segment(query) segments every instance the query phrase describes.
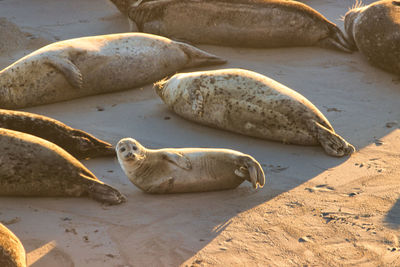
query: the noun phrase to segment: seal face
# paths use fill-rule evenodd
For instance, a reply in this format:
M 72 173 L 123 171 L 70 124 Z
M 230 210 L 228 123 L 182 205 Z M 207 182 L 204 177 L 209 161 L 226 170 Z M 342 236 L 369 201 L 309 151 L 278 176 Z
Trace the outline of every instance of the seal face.
M 309 101 L 303 96 L 291 89 L 263 75 L 246 70 L 238 69 L 224 69 L 222 70 L 197 72 L 176 74 L 169 79 L 155 84 L 157 93 L 169 108 L 179 115 L 187 119 L 211 126 L 255 137 L 279 141 L 286 143 L 305 145 L 314 145 L 321 144 L 328 154 L 334 156 L 343 156 L 353 152 L 355 148 L 335 133 L 330 123 L 320 111 Z
M 385 70 L 396 74 L 400 74 L 400 1 L 396 0 L 385 0 L 383 1 L 378 1 L 366 6 L 357 5 L 351 9 L 346 13 L 344 21 L 345 29 L 349 41 L 353 46 L 355 50 L 359 50 L 368 60 L 371 64 Z
M 0 266 L 5 267 L 26 267 L 26 255 L 24 247 L 19 239 L 15 234 L 2 224 L 0 222 Z
M 27 112 L 0 109 L 0 127 L 12 130 L 31 134 L 49 141 L 61 147 L 78 159 L 89 158 L 104 156 L 115 156 L 115 150 L 112 145 L 97 138 L 83 131 L 69 127 L 61 122 L 51 118 L 44 116 Z
M 261 166 L 253 157 L 234 150 L 224 149 L 198 148 L 185 148 L 175 149 L 171 148 L 154 150 L 152 149 L 147 149 L 137 141 L 131 138 L 124 138 L 119 141 L 116 147 L 117 155 L 120 165 L 131 182 L 146 193 L 173 193 L 196 192 L 211 191 L 237 188 L 245 179 L 251 182 L 254 188 L 263 187 L 265 183 L 265 177 Z
M 226 63 L 222 59 L 186 44 L 172 41 L 166 38 L 148 34 L 136 33 L 127 33 L 78 38 L 54 43 L 44 47 L 22 58 L 0 72 L 0 107 L 11 109 L 56 102 L 91 95 L 128 89 L 153 82 L 182 68 L 204 65 Z
M 184 40 L 189 42 L 230 46 L 261 47 L 269 48 L 274 47 L 301 46 L 318 46 L 336 49 L 350 53 L 350 48 L 343 34 L 338 27 L 318 12 L 305 4 L 294 1 L 274 0 L 205 0 L 201 1 L 195 0 L 165 0 L 137 1 L 128 5 L 124 1 L 112 0 L 121 9 L 128 8 L 127 12 L 123 10 L 136 25 L 139 31 L 161 35 L 177 40 Z
M 0 196 L 50 197 L 64 196 L 73 197 L 88 196 L 98 201 L 110 204 L 118 204 L 124 202 L 125 198 L 119 191 L 102 182 L 76 159 L 61 148 L 56 145 L 38 137 L 24 133 L 0 128 L 0 151 L 2 151 L 2 155 L 0 159 Z

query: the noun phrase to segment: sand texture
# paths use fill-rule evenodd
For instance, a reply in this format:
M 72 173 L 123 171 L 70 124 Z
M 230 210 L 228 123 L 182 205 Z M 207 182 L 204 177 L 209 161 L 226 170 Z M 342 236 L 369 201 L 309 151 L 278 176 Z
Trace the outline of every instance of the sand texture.
M 400 266 L 400 180 L 400 104 L 400 78 L 369 65 L 365 58 L 357 52 L 350 54 L 314 47 L 275 49 L 253 49 L 210 46 L 203 45 L 199 47 L 226 59 L 229 63 L 218 68 L 245 68 L 268 76 L 304 95 L 323 112 L 338 133 L 358 149 L 351 157 L 335 158 L 326 155 L 321 147 L 296 146 L 261 140 L 203 126 L 187 121 L 170 112 L 158 97 L 150 85 L 126 91 L 25 109 L 29 111 L 49 116 L 115 144 L 122 138 L 131 136 L 150 148 L 169 147 L 221 147 L 235 149 L 254 156 L 262 165 L 267 176 L 267 183 L 262 190 L 254 191 L 247 182 L 234 190 L 219 192 L 167 195 L 146 195 L 128 181 L 115 158 L 101 158 L 82 161 L 98 178 L 118 189 L 127 196 L 127 202 L 118 206 L 104 206 L 87 198 L 0 198 L 0 220 L 19 237 L 25 247 L 29 265 L 33 267 L 108 266 L 303 266 Z M 4 67 L 47 43 L 77 37 L 128 31 L 128 22 L 111 3 L 105 0 L 37 0 L 33 1 L 3 0 L 0 4 L 0 68 Z M 310 1 L 303 1 L 319 11 L 342 28 L 344 23 L 339 19 L 353 3 L 348 0 Z M 212 67 L 191 70 L 216 69 Z

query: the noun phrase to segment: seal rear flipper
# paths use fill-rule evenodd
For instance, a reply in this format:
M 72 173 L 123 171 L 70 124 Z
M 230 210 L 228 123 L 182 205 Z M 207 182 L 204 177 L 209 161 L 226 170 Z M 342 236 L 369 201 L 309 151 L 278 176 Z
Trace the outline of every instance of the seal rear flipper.
M 221 64 L 225 64 L 227 61 L 215 55 L 206 52 L 199 49 L 195 47 L 184 43 L 178 42 L 176 42 L 185 54 L 187 55 L 188 59 L 187 63 L 184 67 L 191 67 L 204 66 Z
M 105 203 L 112 205 L 120 204 L 126 201 L 126 197 L 123 195 L 116 189 L 110 186 L 99 181 L 96 181 L 91 178 L 87 178 L 92 180 L 89 186 L 88 187 L 88 195 L 95 200 L 100 202 Z
M 340 136 L 335 133 L 335 132 L 328 129 L 317 122 L 313 121 L 314 126 L 317 133 L 317 138 L 321 145 L 324 149 L 326 153 L 332 156 L 340 157 L 351 154 L 356 151 L 355 148 Z
M 116 154 L 115 148 L 111 144 L 99 139 L 88 133 L 78 129 L 74 129 L 72 133 L 73 133 L 73 137 L 79 145 L 79 151 L 76 152 L 74 156 L 80 158 L 85 158 L 89 157 L 89 158 L 105 156 L 115 156 Z
M 318 41 L 317 45 L 321 47 L 326 48 L 338 50 L 343 52 L 350 53 L 354 50 L 347 40 L 347 39 L 342 32 L 336 25 L 333 24 L 329 26 L 331 32 L 329 36 L 325 38 Z
M 186 170 L 190 170 L 192 167 L 191 163 L 189 159 L 183 155 L 179 153 L 174 152 L 170 152 L 164 151 L 162 155 L 163 158 L 168 161 L 176 165 L 181 168 Z
M 241 158 L 241 162 L 245 167 L 248 171 L 249 178 L 251 183 L 252 183 L 254 189 L 257 189 L 258 185 L 261 189 L 264 186 L 265 182 L 265 175 L 263 170 L 261 166 L 255 159 L 250 156 L 244 156 Z
M 53 67 L 62 73 L 69 84 L 75 88 L 80 89 L 82 88 L 83 84 L 83 80 L 81 72 L 75 64 L 67 58 L 66 57 L 54 56 L 48 56 L 45 61 L 45 64 L 47 64 Z

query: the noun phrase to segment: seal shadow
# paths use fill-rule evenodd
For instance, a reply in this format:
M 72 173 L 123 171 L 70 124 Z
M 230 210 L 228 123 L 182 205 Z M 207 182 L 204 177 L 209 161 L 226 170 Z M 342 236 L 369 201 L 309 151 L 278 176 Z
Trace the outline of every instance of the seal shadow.
M 395 229 L 399 229 L 400 227 L 400 200 L 399 198 L 386 215 L 384 219 L 384 223 L 386 223 L 388 227 Z

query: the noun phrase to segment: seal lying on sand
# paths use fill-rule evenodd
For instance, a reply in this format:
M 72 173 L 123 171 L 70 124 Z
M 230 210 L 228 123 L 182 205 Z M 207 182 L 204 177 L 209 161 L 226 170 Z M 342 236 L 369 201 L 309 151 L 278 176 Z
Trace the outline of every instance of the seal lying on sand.
M 265 182 L 265 178 L 264 173 L 259 163 L 252 157 L 237 151 L 226 149 L 190 148 L 184 148 L 178 149 L 170 148 L 154 150 L 145 148 L 138 142 L 131 138 L 124 138 L 119 141 L 116 147 L 117 154 L 120 165 L 131 182 L 142 190 L 148 193 L 173 193 L 196 192 L 211 191 L 237 188 L 245 179 L 251 182 L 254 188 L 263 187 Z
M 31 134 L 49 141 L 61 147 L 78 159 L 115 155 L 115 150 L 112 145 L 97 138 L 81 130 L 75 129 L 68 126 L 57 120 L 44 116 L 27 112 L 0 109 L 0 127 Z
M 0 108 L 6 108 L 11 109 L 56 102 L 85 96 L 133 88 L 162 78 L 183 68 L 203 65 L 224 63 L 225 61 L 213 55 L 207 53 L 192 46 L 154 35 L 138 33 L 128 33 L 126 34 L 116 34 L 79 38 L 54 43 L 44 47 L 22 58 L 0 72 Z
M 0 128 L 0 149 L 1 153 L 0 162 L 0 196 L 50 197 L 66 196 L 71 197 L 78 197 L 86 195 L 98 201 L 110 204 L 118 204 L 124 202 L 125 198 L 119 191 L 102 182 L 76 159 L 58 146 L 43 139 L 32 135 L 6 129 Z
M 207 125 L 251 136 L 301 145 L 314 145 L 321 144 L 328 154 L 334 156 L 343 156 L 351 153 L 356 149 L 335 133 L 329 122 L 315 106 L 303 96 L 287 87 L 269 78 L 257 73 L 240 69 L 224 69 L 222 70 L 175 74 L 169 79 L 155 84 L 156 91 L 169 108 L 184 118 Z
M 355 50 L 357 49 L 374 65 L 385 70 L 393 73 L 400 74 L 400 0 L 385 0 L 375 2 L 367 6 L 356 5 L 346 13 L 344 20 L 345 30 L 348 36 L 348 40 L 353 46 Z
M 177 40 L 182 40 L 194 43 L 250 47 L 262 47 L 266 48 L 296 46 L 317 46 L 337 49 L 347 52 L 351 51 L 341 30 L 317 11 L 302 3 L 293 1 L 275 0 L 168 0 L 136 1 L 116 0 L 111 1 L 135 23 L 139 31 L 161 35 Z
M 16 235 L 7 228 L 4 225 L 0 223 L 0 267 L 26 267 L 26 259 L 25 250 L 21 242 Z

